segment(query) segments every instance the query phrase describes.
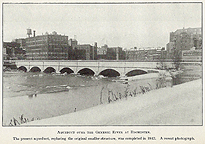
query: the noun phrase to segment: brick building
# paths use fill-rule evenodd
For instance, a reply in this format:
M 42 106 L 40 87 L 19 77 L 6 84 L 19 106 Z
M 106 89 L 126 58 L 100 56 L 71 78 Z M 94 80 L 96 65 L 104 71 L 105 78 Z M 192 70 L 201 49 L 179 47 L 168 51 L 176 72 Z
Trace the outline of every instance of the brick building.
M 7 59 L 25 59 L 25 50 L 24 50 L 20 47 L 20 43 L 14 42 L 3 42 L 3 47 L 4 55 L 3 55 L 4 57 L 2 58 Z
M 94 46 L 92 46 L 89 44 L 82 44 L 74 46 L 74 50 L 76 54 L 74 55 L 77 55 L 77 59 L 86 60 L 96 60 L 97 58 L 97 45 L 96 42 Z
M 145 61 L 158 61 L 162 56 L 165 57 L 166 57 L 165 48 L 155 48 L 147 47 L 149 48 L 135 49 L 131 49 L 126 51 L 126 56 L 127 60 Z
M 168 56 L 169 58 L 173 57 L 173 51 L 175 50 L 179 51 L 179 54 L 181 58 L 182 56 L 182 51 L 185 50 L 189 50 L 193 48 L 198 49 L 202 49 L 202 37 L 201 28 L 186 28 L 188 29 L 182 28 L 184 29 L 179 29 L 174 32 L 171 32 L 170 35 L 170 40 L 168 44 L 167 43 L 167 48 Z
M 182 53 L 182 60 L 185 61 L 202 61 L 202 49 L 196 49 L 198 50 L 194 49 L 190 49 L 192 50 L 183 50 Z
M 26 39 L 24 38 L 18 38 L 20 39 L 15 39 L 15 42 L 20 44 L 20 47 L 23 49 L 25 49 L 26 45 Z
M 126 55 L 125 51 L 123 51 L 121 47 L 109 47 L 107 48 L 106 59 L 111 60 L 125 60 L 126 59 Z
M 97 49 L 97 55 L 98 59 L 106 59 L 107 51 L 108 47 L 109 46 L 105 44 L 105 45 L 98 48 Z
M 50 34 L 46 33 L 45 35 L 40 35 L 26 38 L 26 53 L 27 59 L 34 59 L 32 60 L 43 59 L 55 60 L 62 59 L 68 59 L 68 36 L 56 34 L 58 33 L 56 32 L 55 31 Z
M 72 47 L 73 48 L 78 45 L 78 41 L 75 39 L 69 39 L 68 41 L 68 45 Z

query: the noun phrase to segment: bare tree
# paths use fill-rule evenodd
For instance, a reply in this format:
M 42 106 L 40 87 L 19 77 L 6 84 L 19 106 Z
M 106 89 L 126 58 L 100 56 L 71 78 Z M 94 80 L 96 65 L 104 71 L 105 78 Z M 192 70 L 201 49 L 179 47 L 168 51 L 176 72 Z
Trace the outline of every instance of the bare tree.
M 181 60 L 181 50 L 174 48 L 173 51 L 172 56 L 172 60 L 174 65 L 177 71 L 179 69 Z
M 158 65 L 159 63 L 159 68 L 162 69 L 167 69 L 167 66 L 165 62 L 166 62 L 166 57 L 164 55 L 162 50 L 161 53 L 161 54 L 159 58 L 159 62 Z

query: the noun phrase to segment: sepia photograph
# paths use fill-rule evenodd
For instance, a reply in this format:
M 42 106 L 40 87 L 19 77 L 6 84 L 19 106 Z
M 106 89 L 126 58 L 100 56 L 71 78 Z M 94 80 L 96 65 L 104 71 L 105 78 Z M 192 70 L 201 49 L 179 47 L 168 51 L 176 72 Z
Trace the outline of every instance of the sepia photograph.
M 203 126 L 203 46 L 203 2 L 165 2 L 99 3 L 16 3 L 2 3 L 2 123 L 2 127 L 83 126 Z

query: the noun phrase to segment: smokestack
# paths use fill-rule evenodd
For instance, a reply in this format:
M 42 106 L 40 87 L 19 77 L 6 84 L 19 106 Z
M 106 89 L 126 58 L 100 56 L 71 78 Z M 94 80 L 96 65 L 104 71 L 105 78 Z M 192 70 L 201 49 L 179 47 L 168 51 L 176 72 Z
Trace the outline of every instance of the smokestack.
M 95 42 L 94 45 L 97 49 L 97 42 Z
M 35 30 L 33 30 L 33 37 L 35 37 Z

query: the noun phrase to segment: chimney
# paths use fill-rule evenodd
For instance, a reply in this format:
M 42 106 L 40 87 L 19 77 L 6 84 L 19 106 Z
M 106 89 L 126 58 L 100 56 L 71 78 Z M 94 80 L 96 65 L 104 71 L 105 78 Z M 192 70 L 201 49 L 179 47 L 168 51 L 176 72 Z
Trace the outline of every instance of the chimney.
M 97 42 L 95 42 L 94 45 L 97 49 Z
M 33 37 L 35 37 L 35 29 L 33 32 Z

